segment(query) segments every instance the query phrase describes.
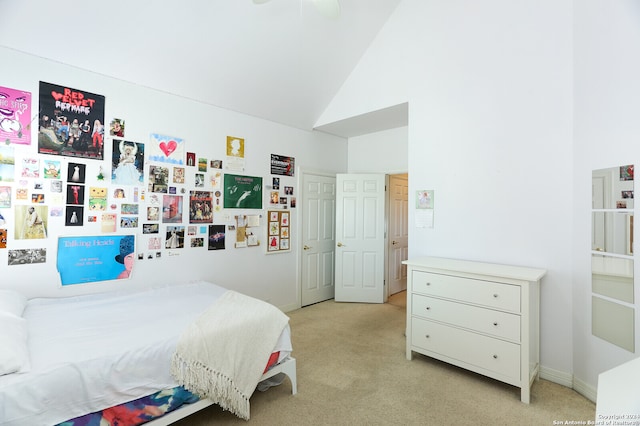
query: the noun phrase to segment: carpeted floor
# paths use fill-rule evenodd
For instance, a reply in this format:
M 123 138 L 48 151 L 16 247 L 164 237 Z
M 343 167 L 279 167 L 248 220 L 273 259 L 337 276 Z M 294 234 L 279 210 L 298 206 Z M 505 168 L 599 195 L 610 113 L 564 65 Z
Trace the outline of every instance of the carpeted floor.
M 534 382 L 530 405 L 520 403 L 520 392 L 517 388 L 417 354 L 409 362 L 405 356 L 405 293 L 400 293 L 385 304 L 367 304 L 337 303 L 332 300 L 306 307 L 289 313 L 294 351 L 298 368 L 298 395 L 292 395 L 289 381 L 263 392 L 256 391 L 251 399 L 251 424 L 262 425 L 550 425 L 574 421 L 593 421 L 595 417 L 595 404 L 569 388 L 544 380 Z M 181 426 L 196 426 L 244 424 L 247 423 L 215 405 L 175 423 Z

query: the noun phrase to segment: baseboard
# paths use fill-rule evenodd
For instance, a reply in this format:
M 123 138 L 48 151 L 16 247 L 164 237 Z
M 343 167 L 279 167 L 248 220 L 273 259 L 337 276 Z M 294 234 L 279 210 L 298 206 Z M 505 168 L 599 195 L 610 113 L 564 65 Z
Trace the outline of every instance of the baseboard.
M 301 307 L 297 304 L 288 304 L 290 305 L 278 306 L 278 307 L 282 312 L 286 313 L 300 308 Z
M 573 389 L 593 402 L 596 403 L 597 399 L 597 389 L 578 379 L 574 378 L 574 382 Z
M 597 392 L 595 388 L 580 380 L 573 377 L 573 375 L 569 373 L 551 369 L 543 366 L 540 366 L 540 378 L 553 382 L 572 389 L 579 393 L 594 403 L 596 402 Z

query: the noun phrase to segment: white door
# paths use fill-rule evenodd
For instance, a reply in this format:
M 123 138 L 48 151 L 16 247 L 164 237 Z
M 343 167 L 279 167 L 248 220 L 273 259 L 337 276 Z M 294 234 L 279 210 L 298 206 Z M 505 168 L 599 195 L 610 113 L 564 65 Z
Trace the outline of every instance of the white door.
M 334 250 L 336 179 L 334 175 L 327 175 L 302 172 L 301 176 L 302 186 L 301 196 L 302 224 L 301 234 L 302 238 L 301 259 L 301 306 L 305 306 L 334 298 Z
M 335 279 L 335 300 L 341 302 L 385 303 L 384 287 L 385 267 L 384 257 L 385 253 L 385 174 L 338 174 L 336 182 L 336 224 Z
M 395 294 L 406 289 L 407 279 L 407 270 L 406 265 L 402 264 L 402 261 L 407 260 L 408 254 L 408 178 L 405 173 L 404 175 L 392 175 L 389 177 L 388 204 L 389 206 L 387 239 L 389 295 Z

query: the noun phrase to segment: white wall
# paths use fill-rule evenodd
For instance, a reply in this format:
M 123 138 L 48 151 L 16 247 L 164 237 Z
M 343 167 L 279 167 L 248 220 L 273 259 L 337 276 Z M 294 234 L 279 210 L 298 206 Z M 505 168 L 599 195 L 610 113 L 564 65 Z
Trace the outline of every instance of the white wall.
M 402 127 L 394 129 L 386 130 L 355 137 L 348 138 L 348 173 L 376 173 L 380 172 L 389 174 L 402 173 L 406 173 L 408 169 L 408 127 Z
M 126 139 L 146 143 L 151 132 L 184 137 L 187 149 L 202 157 L 226 160 L 226 135 L 245 138 L 246 175 L 263 177 L 264 209 L 269 207 L 267 185 L 271 185 L 270 153 L 295 157 L 296 166 L 332 172 L 346 172 L 347 149 L 346 140 L 318 132 L 307 132 L 116 80 L 0 47 L 3 66 L 1 85 L 33 92 L 32 111 L 38 111 L 38 85 L 40 80 L 103 95 L 106 99 L 106 121 L 116 117 L 126 119 Z M 166 250 L 161 260 L 148 260 L 137 262 L 132 279 L 62 287 L 55 267 L 57 237 L 69 235 L 94 235 L 100 231 L 86 224 L 81 228 L 65 228 L 63 218 L 50 218 L 49 238 L 45 240 L 13 240 L 12 209 L 0 209 L 1 213 L 8 219 L 9 248 L 0 250 L 0 287 L 16 287 L 30 296 L 59 296 L 129 287 L 139 287 L 205 279 L 271 302 L 285 310 L 297 307 L 299 294 L 296 267 L 297 236 L 293 236 L 291 253 L 265 255 L 265 246 L 235 249 L 228 240 L 226 250 L 216 251 L 187 248 L 182 249 L 179 256 L 168 256 Z M 47 247 L 47 263 L 27 266 L 7 266 L 7 253 L 9 249 Z M 83 160 L 87 165 L 88 186 L 95 182 L 99 164 L 107 171 L 112 170 L 109 161 Z M 37 154 L 37 142 L 28 147 L 16 147 L 16 157 Z M 256 211 L 227 210 L 214 216 L 214 223 L 227 224 L 224 214 L 251 213 Z M 300 196 L 296 178 L 281 177 L 281 186 L 294 186 L 294 195 Z M 292 230 L 297 226 L 297 209 L 292 209 Z M 32 140 L 37 141 L 37 125 L 32 131 Z M 187 168 L 188 178 L 193 179 L 194 169 Z M 107 142 L 105 157 L 110 158 L 111 151 Z
M 636 358 L 640 341 L 640 326 L 638 306 L 636 301 L 635 325 L 636 355 L 591 335 L 590 238 L 591 216 L 591 174 L 593 170 L 630 164 L 640 165 L 639 137 L 640 133 L 640 121 L 637 116 L 640 109 L 640 58 L 637 53 L 640 49 L 640 3 L 633 0 L 621 0 L 613 2 L 603 2 L 595 0 L 585 0 L 574 3 L 574 197 L 573 214 L 574 218 L 573 265 L 575 331 L 574 336 L 574 370 L 576 378 L 590 385 L 596 384 L 598 374 L 631 359 Z M 640 288 L 638 286 L 639 264 L 636 256 L 634 264 L 635 276 L 635 298 L 637 302 Z
M 353 73 L 322 117 L 337 120 L 379 109 L 403 101 L 409 101 L 408 152 L 409 194 L 421 189 L 435 189 L 435 228 L 429 229 L 409 228 L 409 257 L 433 255 L 546 268 L 549 272 L 542 285 L 541 364 L 555 380 L 570 385 L 573 370 L 572 226 L 572 62 L 572 1 L 513 2 L 508 0 L 464 1 L 403 0 Z M 359 161 L 376 161 L 378 154 L 373 152 Z

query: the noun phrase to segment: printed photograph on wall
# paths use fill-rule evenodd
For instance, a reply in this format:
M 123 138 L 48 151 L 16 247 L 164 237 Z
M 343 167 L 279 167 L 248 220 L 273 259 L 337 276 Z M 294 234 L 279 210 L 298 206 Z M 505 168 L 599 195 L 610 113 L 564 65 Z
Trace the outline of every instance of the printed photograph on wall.
M 151 165 L 149 169 L 149 191 L 152 192 L 163 193 L 167 193 L 168 189 L 169 169 L 166 167 L 154 165 Z
M 163 195 L 162 222 L 165 223 L 182 223 L 183 197 L 178 195 Z
M 121 214 L 131 215 L 135 215 L 139 214 L 139 206 L 138 204 L 124 203 L 120 206 L 121 210 Z
M 57 268 L 61 278 L 62 286 L 69 285 L 129 278 L 132 274 L 135 262 L 135 235 L 119 235 L 107 236 L 99 235 L 97 236 L 59 237 L 58 242 Z
M 45 159 L 43 163 L 44 170 L 43 175 L 45 179 L 61 179 L 61 162 L 53 160 Z
M 23 249 L 9 250 L 8 257 L 8 266 L 16 265 L 33 264 L 46 263 L 46 248 L 39 248 L 37 249 Z
M 107 187 L 89 187 L 89 210 L 94 211 L 107 211 Z
M 117 118 L 113 118 L 110 123 L 109 132 L 110 136 L 114 136 L 120 138 L 126 137 L 125 136 L 125 120 Z
M 147 224 L 143 224 L 143 234 L 158 234 L 159 232 L 159 224 L 155 223 L 150 224 L 148 222 Z
M 195 176 L 195 187 L 199 188 L 203 188 L 204 186 L 205 179 L 205 175 L 201 173 L 196 173 Z
M 270 204 L 278 204 L 279 200 L 279 192 L 277 191 L 271 191 L 270 194 Z
M 47 238 L 48 222 L 48 205 L 15 205 L 15 239 L 42 239 Z
M 12 188 L 9 186 L 0 186 L 0 208 L 10 208 L 11 206 L 11 192 Z
M 30 178 L 40 178 L 40 162 L 38 158 L 30 157 L 24 157 L 22 160 L 21 177 Z
M 113 139 L 112 162 L 112 183 L 120 185 L 138 185 L 143 182 L 144 162 L 144 144 L 129 141 Z
M 160 217 L 159 214 L 160 209 L 156 206 L 148 206 L 147 209 L 147 220 L 154 221 L 158 221 Z
M 39 89 L 39 115 L 38 152 L 44 154 L 60 155 L 96 159 L 103 159 L 104 145 L 103 147 L 105 97 L 100 95 L 64 86 L 57 85 L 40 81 Z
M 417 191 L 416 204 L 416 209 L 433 209 L 434 196 L 433 191 L 429 190 L 421 190 Z
M 84 194 L 85 189 L 84 185 L 75 185 L 69 184 L 67 186 L 67 190 L 66 205 L 84 205 Z
M 104 233 L 111 233 L 116 232 L 117 220 L 117 215 L 112 213 L 103 213 L 101 216 L 101 231 Z
M 202 172 L 206 172 L 207 170 L 207 159 L 205 158 L 198 158 L 198 171 Z
M 0 249 L 4 249 L 7 248 L 7 230 L 5 229 L 0 229 Z
M 65 214 L 65 226 L 83 226 L 84 222 L 84 206 L 67 206 Z
M 31 92 L 24 91 L 0 86 L 0 144 L 7 145 L 12 144 L 31 145 Z
M 189 220 L 190 223 L 213 223 L 213 213 L 212 202 L 213 196 L 212 192 L 204 191 L 190 191 Z
M 216 250 L 225 249 L 225 225 L 209 225 L 208 230 L 208 250 Z
M 627 165 L 625 166 L 620 166 L 620 180 L 623 181 L 629 181 L 634 180 L 634 165 Z
M 185 180 L 185 168 L 183 167 L 174 167 L 173 170 L 173 183 L 180 184 L 184 184 Z
M 86 165 L 84 164 L 72 162 L 68 164 L 67 178 L 68 182 L 79 183 L 85 183 L 85 177 Z
M 54 193 L 62 193 L 63 189 L 63 185 L 61 180 L 52 180 L 50 186 L 50 191 Z
M 181 138 L 152 133 L 150 137 L 150 143 L 148 149 L 148 158 L 150 161 L 164 163 L 169 163 L 177 165 L 183 165 L 185 162 L 185 144 L 183 139 Z
M 120 228 L 130 229 L 131 228 L 137 228 L 138 226 L 138 217 L 136 216 L 126 216 L 128 217 L 121 216 L 120 223 Z
M 262 208 L 262 177 L 243 176 L 228 174 L 224 174 L 224 208 L 235 208 L 258 209 Z
M 15 161 L 14 148 L 0 144 L 0 182 L 13 182 L 15 173 Z
M 196 166 L 196 154 L 192 152 L 187 152 L 186 155 L 186 165 L 189 166 Z
M 175 249 L 184 248 L 185 230 L 185 226 L 168 226 L 166 231 L 165 244 L 165 248 L 170 249 Z

